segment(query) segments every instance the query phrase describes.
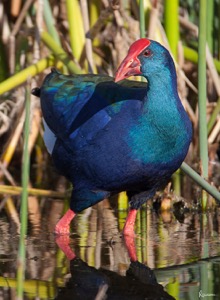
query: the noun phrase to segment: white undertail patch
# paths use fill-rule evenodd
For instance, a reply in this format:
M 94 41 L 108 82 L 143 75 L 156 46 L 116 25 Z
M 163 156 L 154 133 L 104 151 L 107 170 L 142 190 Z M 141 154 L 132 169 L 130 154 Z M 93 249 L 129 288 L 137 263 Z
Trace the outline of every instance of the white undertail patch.
M 57 139 L 55 135 L 50 129 L 44 119 L 43 118 L 44 130 L 44 137 L 43 135 L 44 142 L 49 153 L 52 154 L 53 150 L 55 144 Z

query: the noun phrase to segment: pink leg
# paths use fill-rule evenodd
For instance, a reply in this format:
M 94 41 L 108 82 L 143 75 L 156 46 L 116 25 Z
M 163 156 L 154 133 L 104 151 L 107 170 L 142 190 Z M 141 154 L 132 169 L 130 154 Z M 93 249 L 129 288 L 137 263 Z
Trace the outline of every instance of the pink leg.
M 130 209 L 124 226 L 123 233 L 125 235 L 133 236 L 133 238 L 135 234 L 134 233 L 134 228 L 137 212 L 137 210 L 135 209 Z
M 134 228 L 137 212 L 137 210 L 135 209 L 131 209 L 128 214 L 124 227 L 123 231 L 125 244 L 128 251 L 129 256 L 132 262 L 133 261 L 137 261 L 136 247 L 135 244 L 135 235 Z
M 70 247 L 69 244 L 70 239 L 68 235 L 60 235 L 56 237 L 56 242 L 59 247 L 64 253 L 69 260 L 71 260 L 75 258 L 76 256 L 75 254 Z
M 134 262 L 138 260 L 137 257 L 136 250 L 135 241 L 134 237 L 126 235 L 124 237 L 124 241 L 127 249 L 130 260 Z
M 59 221 L 56 225 L 55 228 L 55 234 L 61 235 L 65 235 L 70 234 L 70 231 L 69 226 L 73 218 L 75 217 L 76 213 L 69 209 Z

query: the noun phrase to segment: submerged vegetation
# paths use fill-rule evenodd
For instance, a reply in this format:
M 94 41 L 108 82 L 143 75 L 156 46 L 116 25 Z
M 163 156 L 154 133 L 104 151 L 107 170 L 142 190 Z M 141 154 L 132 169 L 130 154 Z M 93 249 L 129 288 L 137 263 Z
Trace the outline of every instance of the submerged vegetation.
M 219 158 L 220 122 L 219 118 L 220 106 L 220 86 L 219 82 L 220 62 L 220 23 L 219 19 L 220 1 L 209 0 L 206 8 L 207 0 L 188 1 L 168 0 L 161 1 L 139 0 L 88 0 L 38 1 L 30 0 L 24 1 L 12 0 L 0 3 L 0 152 L 0 170 L 1 182 L 0 187 L 1 207 L 20 229 L 19 209 L 21 201 L 23 239 L 26 233 L 26 224 L 25 211 L 29 213 L 29 219 L 32 224 L 40 224 L 41 216 L 48 198 L 68 198 L 69 192 L 68 183 L 51 169 L 51 162 L 42 140 L 43 130 L 39 100 L 29 94 L 32 87 L 39 86 L 51 67 L 55 67 L 65 73 L 102 73 L 114 76 L 116 68 L 125 56 L 129 45 L 141 36 L 156 40 L 170 50 L 175 60 L 178 78 L 179 95 L 193 124 L 194 136 L 186 162 L 212 185 L 217 188 L 212 190 L 218 199 L 219 195 Z M 191 173 L 185 164 L 173 177 L 170 185 L 156 197 L 162 200 L 160 210 L 172 208 L 174 203 L 179 202 L 183 208 L 191 209 L 200 208 L 206 209 L 215 208 L 216 202 L 208 195 L 201 192 L 201 188 L 183 174 L 182 170 Z M 121 193 L 118 199 L 118 209 L 123 212 L 128 208 L 126 193 Z M 31 214 L 37 214 L 38 219 L 31 219 Z M 58 209 L 60 214 L 64 208 L 63 203 Z M 55 209 L 52 204 L 51 215 Z M 29 166 L 30 164 L 30 177 L 28 178 Z M 28 195 L 28 204 L 24 202 Z

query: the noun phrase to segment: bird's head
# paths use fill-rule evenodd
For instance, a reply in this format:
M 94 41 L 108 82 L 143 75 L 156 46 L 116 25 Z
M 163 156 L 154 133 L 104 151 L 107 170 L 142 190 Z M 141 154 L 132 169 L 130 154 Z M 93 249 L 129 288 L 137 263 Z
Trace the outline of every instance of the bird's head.
M 169 51 L 160 44 L 158 42 L 144 38 L 143 38 L 134 42 L 130 47 L 127 55 L 120 65 L 116 73 L 115 82 L 117 82 L 131 76 L 141 75 L 147 78 L 151 75 L 162 72 L 163 68 L 167 68 L 169 69 L 173 68 L 173 61 L 169 52 Z

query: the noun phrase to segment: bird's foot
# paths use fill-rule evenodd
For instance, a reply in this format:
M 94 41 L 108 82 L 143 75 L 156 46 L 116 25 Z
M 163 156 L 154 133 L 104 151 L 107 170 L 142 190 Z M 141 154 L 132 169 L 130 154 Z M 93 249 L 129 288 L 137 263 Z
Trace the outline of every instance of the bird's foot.
M 70 244 L 70 239 L 69 235 L 60 235 L 56 237 L 56 242 L 60 249 L 62 250 L 69 260 L 71 260 L 75 258 L 76 256 L 72 249 L 70 247 L 69 242 Z
M 55 234 L 58 235 L 69 235 L 70 233 L 70 223 L 75 216 L 77 214 L 70 209 L 65 213 L 65 214 L 59 221 L 56 225 L 55 228 Z

